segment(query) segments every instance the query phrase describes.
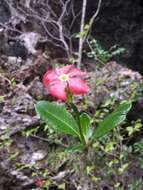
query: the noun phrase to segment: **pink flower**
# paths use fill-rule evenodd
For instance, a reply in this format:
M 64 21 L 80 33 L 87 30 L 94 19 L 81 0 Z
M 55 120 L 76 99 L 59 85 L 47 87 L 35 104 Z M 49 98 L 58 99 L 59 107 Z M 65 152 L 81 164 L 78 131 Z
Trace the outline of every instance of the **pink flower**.
M 37 187 L 43 187 L 45 182 L 42 180 L 38 179 L 35 183 Z
M 74 67 L 74 65 L 69 65 L 62 68 L 59 68 L 54 70 L 50 70 L 46 72 L 43 78 L 43 82 L 45 86 L 48 90 L 51 95 L 60 100 L 64 101 L 66 100 L 66 96 L 65 89 L 67 86 L 67 84 L 73 94 L 84 94 L 88 92 L 89 92 L 90 88 L 89 87 L 85 82 L 85 81 L 80 78 L 83 77 L 87 76 L 87 74 L 79 69 Z

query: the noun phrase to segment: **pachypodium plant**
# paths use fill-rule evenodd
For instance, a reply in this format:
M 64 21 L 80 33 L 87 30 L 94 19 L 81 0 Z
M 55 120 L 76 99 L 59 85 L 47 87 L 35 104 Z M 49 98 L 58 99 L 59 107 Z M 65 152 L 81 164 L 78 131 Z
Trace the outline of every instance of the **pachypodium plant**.
M 46 72 L 43 78 L 44 85 L 48 91 L 52 96 L 56 98 L 57 102 L 41 101 L 37 102 L 36 106 L 36 111 L 42 120 L 44 120 L 47 125 L 54 130 L 59 133 L 71 135 L 79 139 L 79 143 L 70 149 L 72 151 L 81 151 L 88 150 L 89 147 L 91 147 L 94 141 L 105 135 L 113 129 L 121 124 L 126 118 L 127 113 L 131 108 L 131 102 L 124 101 L 118 106 L 116 110 L 109 115 L 101 122 L 95 128 L 91 118 L 88 114 L 84 112 L 80 112 L 77 107 L 74 103 L 74 99 L 73 99 L 75 95 L 83 95 L 89 92 L 90 88 L 84 80 L 88 75 L 87 73 L 80 70 L 73 65 L 69 65 L 62 68 L 57 68 Z

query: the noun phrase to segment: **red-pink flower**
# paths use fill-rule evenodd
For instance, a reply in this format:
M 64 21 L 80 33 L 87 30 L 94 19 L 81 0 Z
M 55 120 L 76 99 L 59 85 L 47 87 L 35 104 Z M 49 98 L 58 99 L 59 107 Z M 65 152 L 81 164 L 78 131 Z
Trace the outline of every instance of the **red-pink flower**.
M 38 179 L 35 183 L 37 187 L 43 187 L 45 182 L 42 180 Z
M 74 65 L 69 65 L 62 68 L 58 68 L 54 70 L 50 70 L 46 72 L 43 78 L 43 82 L 45 86 L 48 90 L 51 95 L 60 100 L 64 101 L 66 100 L 66 96 L 65 89 L 67 86 L 67 84 L 73 94 L 84 94 L 90 91 L 89 87 L 83 79 L 80 78 L 83 77 L 87 76 L 87 74 L 79 69 L 74 67 Z

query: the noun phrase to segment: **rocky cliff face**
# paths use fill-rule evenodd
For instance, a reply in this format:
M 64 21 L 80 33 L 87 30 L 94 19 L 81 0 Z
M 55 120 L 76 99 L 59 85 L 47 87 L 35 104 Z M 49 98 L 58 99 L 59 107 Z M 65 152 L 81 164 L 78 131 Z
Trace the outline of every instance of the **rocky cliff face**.
M 98 18 L 93 26 L 93 34 L 95 37 L 100 39 L 108 45 L 117 44 L 115 43 L 120 44 L 125 47 L 127 51 L 122 59 L 123 62 L 133 69 L 143 73 L 143 44 L 142 46 L 143 38 L 143 1 L 141 0 L 117 0 L 119 1 L 113 0 L 103 0 L 101 11 L 98 17 Z M 97 6 L 96 7 L 96 3 L 94 7 L 92 0 L 90 0 L 92 4 L 89 4 L 88 11 L 88 16 L 92 16 L 89 14 L 93 13 Z
M 110 46 L 114 44 L 119 44 L 126 48 L 126 53 L 122 57 L 121 62 L 125 63 L 129 67 L 140 72 L 143 75 L 143 48 L 142 44 L 143 38 L 143 1 L 141 0 L 102 0 L 102 5 L 101 10 L 93 26 L 92 30 L 92 34 L 95 38 L 101 40 L 105 45 Z M 8 23 L 11 18 L 12 12 L 16 13 L 15 12 L 17 5 L 16 7 L 17 0 L 11 0 L 13 1 L 8 0 L 7 3 L 3 0 L 0 0 L 0 24 Z M 89 20 L 96 10 L 98 1 L 88 0 L 87 13 L 86 17 L 87 23 Z M 76 1 L 78 0 L 72 0 L 76 2 L 74 2 L 74 9 L 77 14 L 81 9 L 82 4 L 82 0 Z M 21 28 L 22 21 L 24 17 L 20 14 L 18 17 L 14 14 L 15 21 Z M 78 17 L 74 25 L 73 30 L 76 34 L 79 30 L 80 17 Z M 11 3 L 9 2 L 13 2 L 12 5 L 15 8 L 13 9 L 10 8 Z M 32 24 L 33 22 L 28 21 Z M 25 24 L 26 26 L 26 19 Z M 1 43 L 1 38 L 0 41 Z
M 0 23 L 4 23 L 8 21 L 9 20 L 11 15 L 10 12 L 8 4 L 3 0 L 1 0 L 0 3 Z

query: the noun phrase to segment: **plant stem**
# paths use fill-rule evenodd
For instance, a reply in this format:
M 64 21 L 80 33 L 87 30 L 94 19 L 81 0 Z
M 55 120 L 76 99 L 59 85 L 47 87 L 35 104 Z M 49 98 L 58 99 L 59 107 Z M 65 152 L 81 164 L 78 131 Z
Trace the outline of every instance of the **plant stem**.
M 82 132 L 82 128 L 80 120 L 80 114 L 76 106 L 72 103 L 70 103 L 70 107 L 72 108 L 74 112 L 74 116 L 77 122 L 79 129 L 81 140 L 84 145 L 86 145 L 86 142 L 84 136 Z
M 80 112 L 79 112 L 77 107 L 76 106 L 73 102 L 73 95 L 69 87 L 69 85 L 67 82 L 67 89 L 66 87 L 65 91 L 67 98 L 67 104 L 69 107 L 70 108 L 73 110 L 73 115 L 76 120 L 76 121 L 78 125 L 80 135 L 80 139 L 84 146 L 86 147 L 86 141 L 82 132 L 82 128 L 80 120 Z

